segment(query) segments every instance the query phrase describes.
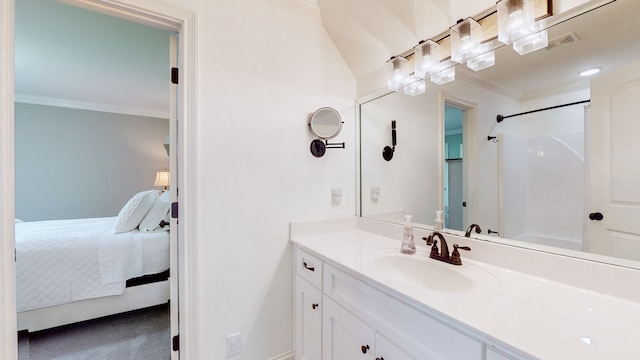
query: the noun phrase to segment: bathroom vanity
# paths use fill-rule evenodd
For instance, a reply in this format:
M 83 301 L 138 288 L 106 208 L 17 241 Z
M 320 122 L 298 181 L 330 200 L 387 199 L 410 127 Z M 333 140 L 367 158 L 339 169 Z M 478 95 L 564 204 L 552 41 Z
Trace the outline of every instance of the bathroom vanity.
M 412 256 L 399 253 L 403 226 L 364 218 L 351 218 L 291 224 L 291 240 L 294 244 L 295 328 L 295 359 L 372 359 L 380 360 L 471 359 L 640 359 L 640 349 L 634 346 L 634 326 L 640 323 L 639 289 L 630 289 L 628 284 L 638 283 L 638 271 L 564 256 L 445 234 L 450 250 L 454 244 L 471 247 L 471 251 L 462 253 L 462 266 L 456 266 L 429 258 L 429 249 L 420 239 L 430 233 L 430 229 L 415 229 L 418 252 Z M 598 278 L 582 279 L 580 273 L 598 274 Z

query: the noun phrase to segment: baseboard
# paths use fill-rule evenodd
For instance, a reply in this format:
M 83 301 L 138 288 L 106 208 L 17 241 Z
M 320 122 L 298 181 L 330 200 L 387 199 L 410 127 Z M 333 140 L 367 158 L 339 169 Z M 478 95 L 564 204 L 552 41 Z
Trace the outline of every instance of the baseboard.
M 274 357 L 268 360 L 294 360 L 294 356 L 293 351 L 288 351 L 290 352 L 287 352 L 278 356 Z

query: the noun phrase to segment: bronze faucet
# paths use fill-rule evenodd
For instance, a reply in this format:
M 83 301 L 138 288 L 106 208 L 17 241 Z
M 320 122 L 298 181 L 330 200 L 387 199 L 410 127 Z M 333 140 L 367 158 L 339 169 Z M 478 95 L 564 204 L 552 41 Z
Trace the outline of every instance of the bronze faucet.
M 474 229 L 475 227 L 475 232 L 478 234 L 480 234 L 482 230 L 481 229 L 479 225 L 475 224 L 471 224 L 467 229 L 465 233 L 465 237 L 470 237 L 471 233 Z
M 431 247 L 430 258 L 431 258 L 449 263 L 455 265 L 462 265 L 460 254 L 458 249 L 470 251 L 472 249 L 469 247 L 462 247 L 457 244 L 453 245 L 454 249 L 450 257 L 448 246 L 444 237 L 440 232 L 434 231 L 427 237 L 423 237 L 427 244 L 433 246 Z M 441 249 L 439 252 L 437 245 L 437 239 L 433 238 L 439 238 L 441 242 Z

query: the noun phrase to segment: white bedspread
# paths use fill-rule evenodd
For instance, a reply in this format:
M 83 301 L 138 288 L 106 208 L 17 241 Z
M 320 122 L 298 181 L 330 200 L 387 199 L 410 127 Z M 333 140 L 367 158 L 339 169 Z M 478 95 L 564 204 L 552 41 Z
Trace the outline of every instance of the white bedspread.
M 169 236 L 167 231 L 148 233 L 136 231 L 114 235 L 115 217 L 96 218 L 16 223 L 16 264 L 17 310 L 23 311 L 85 299 L 123 294 L 126 280 L 130 278 L 163 271 L 169 268 Z

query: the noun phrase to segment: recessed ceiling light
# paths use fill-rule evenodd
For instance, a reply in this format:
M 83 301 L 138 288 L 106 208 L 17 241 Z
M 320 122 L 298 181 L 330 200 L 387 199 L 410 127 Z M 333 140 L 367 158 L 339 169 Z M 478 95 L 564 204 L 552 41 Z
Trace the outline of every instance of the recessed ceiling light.
M 598 73 L 603 69 L 600 67 L 595 67 L 597 68 L 593 68 L 581 71 L 578 73 L 579 75 L 584 77 L 593 75 Z

